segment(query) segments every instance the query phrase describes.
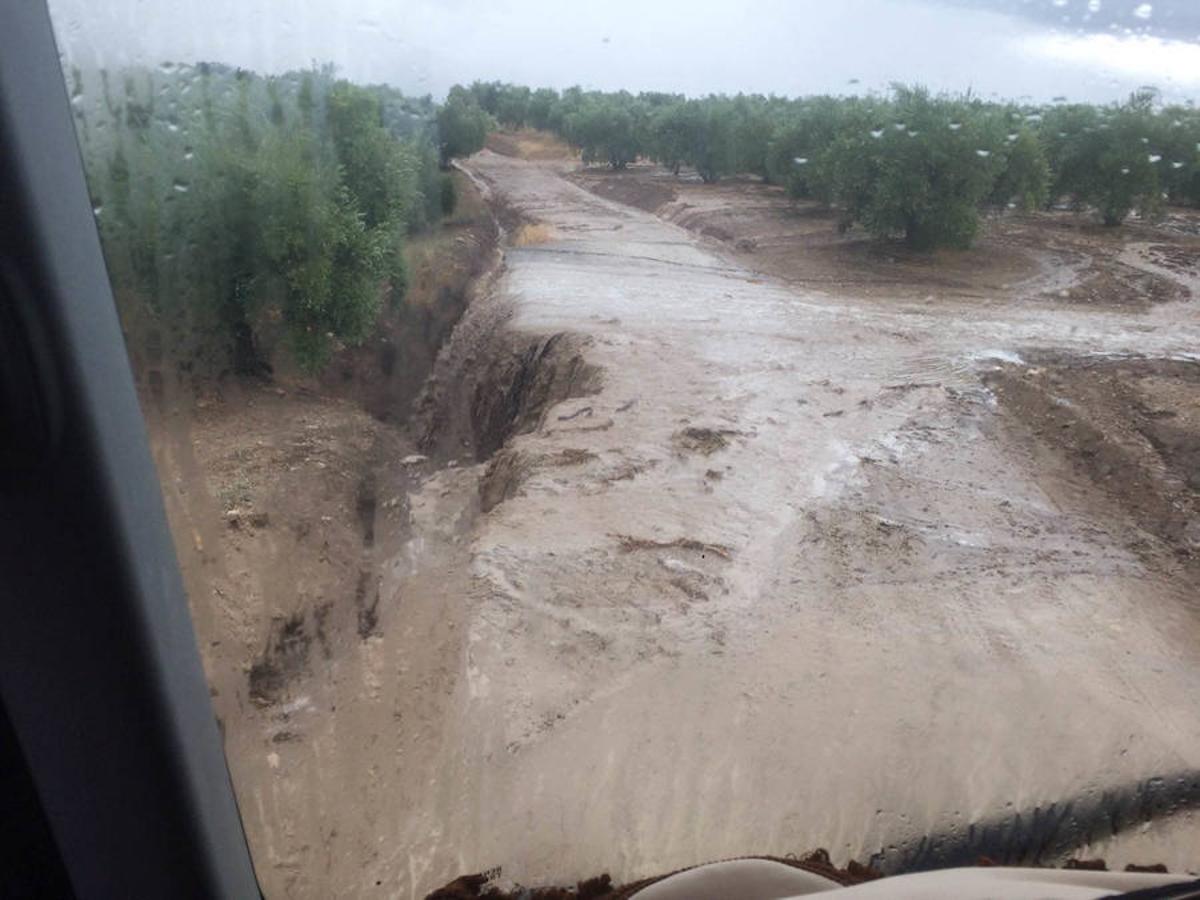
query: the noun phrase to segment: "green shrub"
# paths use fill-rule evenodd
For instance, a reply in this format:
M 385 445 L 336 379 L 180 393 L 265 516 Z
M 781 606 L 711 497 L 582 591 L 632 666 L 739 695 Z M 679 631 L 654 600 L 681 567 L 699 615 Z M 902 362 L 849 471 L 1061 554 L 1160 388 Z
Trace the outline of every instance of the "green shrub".
M 440 184 L 440 206 L 442 215 L 448 217 L 452 215 L 457 207 L 458 197 L 458 193 L 456 184 L 452 176 L 445 172 L 441 177 Z

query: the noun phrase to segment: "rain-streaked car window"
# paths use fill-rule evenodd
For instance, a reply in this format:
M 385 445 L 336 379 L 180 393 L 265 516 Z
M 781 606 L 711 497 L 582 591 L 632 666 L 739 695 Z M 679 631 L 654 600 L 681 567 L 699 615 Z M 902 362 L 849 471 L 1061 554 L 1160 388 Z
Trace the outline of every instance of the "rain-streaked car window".
M 607 873 L 614 887 L 732 856 L 809 859 L 846 879 L 973 863 L 1200 866 L 1200 223 L 1200 9 L 1190 0 L 891 0 L 611 3 L 193 0 L 49 0 L 90 192 L 238 801 L 267 897 L 423 896 L 461 876 L 458 891 L 572 885 Z

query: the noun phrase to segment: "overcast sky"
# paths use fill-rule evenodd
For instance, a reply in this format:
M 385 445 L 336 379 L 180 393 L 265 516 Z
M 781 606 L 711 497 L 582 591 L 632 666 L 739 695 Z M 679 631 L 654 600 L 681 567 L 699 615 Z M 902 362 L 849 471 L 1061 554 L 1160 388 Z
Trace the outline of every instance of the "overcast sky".
M 1200 0 L 793 0 L 377 0 L 49 0 L 62 51 L 78 64 L 218 61 L 270 72 L 330 61 L 353 81 L 385 81 L 412 93 L 442 95 L 453 82 L 495 78 L 538 86 L 677 91 L 692 94 L 744 91 L 793 95 L 883 89 L 894 79 L 1009 98 L 1111 101 L 1146 83 L 1160 87 L 1168 99 L 1200 101 Z

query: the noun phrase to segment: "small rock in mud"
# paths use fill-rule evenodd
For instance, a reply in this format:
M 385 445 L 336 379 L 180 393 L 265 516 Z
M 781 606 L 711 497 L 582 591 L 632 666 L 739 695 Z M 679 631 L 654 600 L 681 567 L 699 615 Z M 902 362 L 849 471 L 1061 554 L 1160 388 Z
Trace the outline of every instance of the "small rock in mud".
M 708 456 L 727 447 L 729 443 L 728 437 L 738 434 L 734 430 L 719 430 L 701 427 L 687 427 L 675 433 L 673 437 L 673 442 L 678 451 L 697 453 Z
M 585 449 L 575 448 L 565 448 L 561 451 L 544 458 L 545 462 L 551 465 L 564 467 L 581 465 L 599 458 L 594 452 Z

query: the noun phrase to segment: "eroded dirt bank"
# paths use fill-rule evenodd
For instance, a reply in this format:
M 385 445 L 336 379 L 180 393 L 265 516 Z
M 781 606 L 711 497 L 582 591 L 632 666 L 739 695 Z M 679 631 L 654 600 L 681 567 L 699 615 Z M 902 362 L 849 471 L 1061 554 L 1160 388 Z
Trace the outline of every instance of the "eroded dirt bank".
M 281 356 L 272 381 L 190 377 L 190 367 L 158 358 L 142 372 L 144 407 L 214 704 L 260 881 L 268 897 L 360 895 L 375 886 L 376 836 L 409 840 L 401 822 L 416 804 L 411 793 L 437 777 L 444 699 L 453 689 L 461 648 L 457 602 L 467 595 L 468 577 L 456 545 L 478 507 L 476 478 L 453 467 L 475 461 L 471 446 L 455 440 L 425 454 L 409 416 L 443 340 L 497 264 L 497 224 L 480 196 L 463 175 L 456 216 L 408 243 L 409 288 L 404 306 L 384 313 L 377 331 L 365 345 L 341 351 L 320 380 L 301 376 Z

